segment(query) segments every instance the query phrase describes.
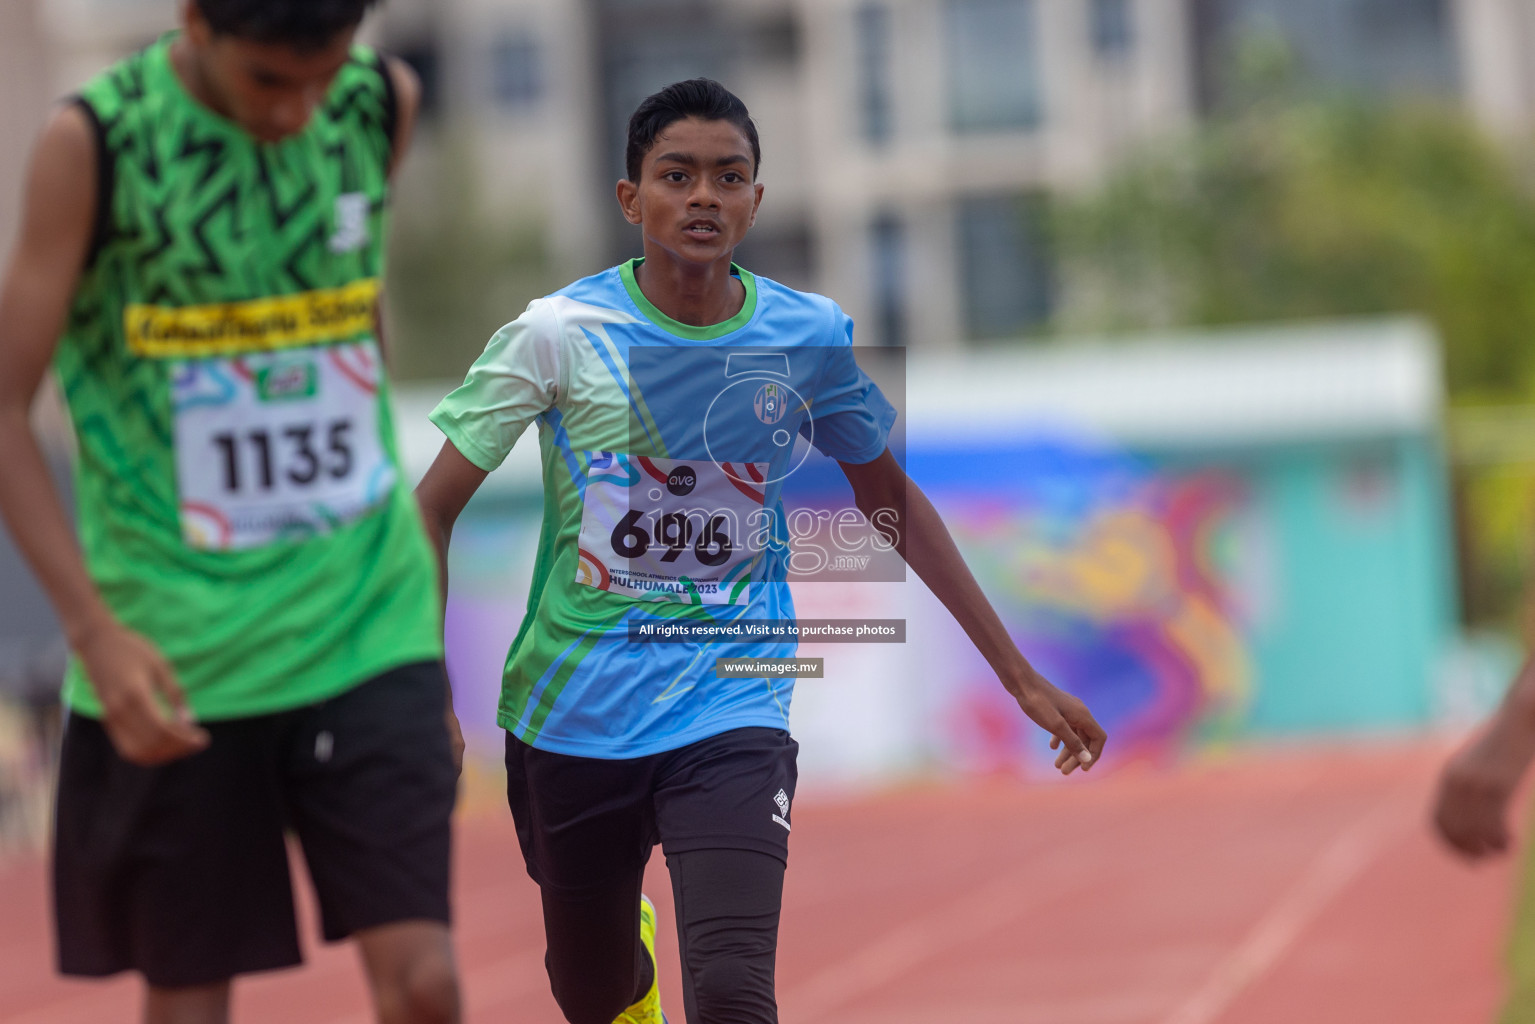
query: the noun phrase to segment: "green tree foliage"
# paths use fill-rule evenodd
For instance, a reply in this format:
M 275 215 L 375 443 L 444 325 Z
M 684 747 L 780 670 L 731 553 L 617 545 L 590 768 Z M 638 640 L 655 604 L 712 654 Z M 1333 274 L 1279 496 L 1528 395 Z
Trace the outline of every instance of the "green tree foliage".
M 1133 160 L 1094 193 L 1058 202 L 1056 230 L 1064 290 L 1056 327 L 1075 333 L 1412 312 L 1429 318 L 1444 340 L 1446 381 L 1455 412 L 1535 402 L 1535 198 L 1515 153 L 1483 136 L 1462 110 L 1426 104 L 1392 106 L 1336 101 L 1257 102 Z M 1511 621 L 1529 559 L 1535 511 L 1535 445 L 1525 445 L 1524 454 L 1456 466 L 1468 613 L 1473 619 Z
M 1460 112 L 1434 107 L 1392 108 L 1336 103 L 1255 109 L 1134 161 L 1093 196 L 1060 204 L 1057 230 L 1066 286 L 1060 325 L 1075 330 L 1136 329 L 1152 326 L 1225 324 L 1415 311 L 1430 317 L 1445 340 L 1447 383 L 1456 402 L 1529 399 L 1535 390 L 1535 201 L 1508 154 L 1484 139 Z

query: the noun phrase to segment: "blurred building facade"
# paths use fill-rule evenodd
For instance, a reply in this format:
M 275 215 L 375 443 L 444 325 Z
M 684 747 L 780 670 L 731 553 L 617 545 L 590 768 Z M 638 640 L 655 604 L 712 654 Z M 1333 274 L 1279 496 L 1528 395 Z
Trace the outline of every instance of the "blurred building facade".
M 1056 290 L 1043 204 L 1050 194 L 1093 183 L 1129 150 L 1149 139 L 1166 138 L 1221 107 L 1235 89 L 1238 44 L 1264 35 L 1283 40 L 1306 79 L 1344 89 L 1460 98 L 1500 133 L 1525 134 L 1535 122 L 1535 9 L 1524 0 L 584 0 L 388 0 L 369 35 L 415 64 L 427 85 L 421 144 L 401 186 L 412 198 L 399 215 L 419 222 L 448 221 L 456 203 L 538 238 L 561 279 L 601 269 L 638 249 L 610 196 L 622 167 L 623 123 L 639 100 L 665 82 L 702 73 L 725 81 L 746 100 L 761 127 L 767 200 L 741 261 L 765 275 L 834 295 L 854 317 L 866 342 L 938 349 L 1026 334 L 1050 319 Z M 3 13 L 4 122 L 17 138 L 34 131 L 47 100 L 174 21 L 174 0 L 12 0 Z M 0 229 L 11 235 L 19 189 L 20 155 L 0 156 Z
M 1051 320 L 1057 293 L 1045 205 L 1052 194 L 1093 185 L 1138 145 L 1176 135 L 1224 106 L 1240 88 L 1242 46 L 1268 36 L 1284 42 L 1298 77 L 1321 88 L 1385 96 L 1414 95 L 1466 102 L 1489 127 L 1508 135 L 1529 133 L 1535 118 L 1535 9 L 1522 0 L 634 0 L 390 0 L 381 33 L 385 43 L 414 60 L 436 97 L 426 153 L 447 154 L 455 187 L 468 174 L 474 200 L 487 214 L 524 223 L 540 233 L 564 280 L 634 255 L 638 241 L 613 204 L 627 116 L 643 97 L 667 82 L 702 74 L 727 82 L 751 107 L 762 136 L 767 199 L 740 261 L 760 273 L 832 295 L 855 317 L 862 342 L 936 350 L 1030 334 Z M 459 195 L 423 156 L 415 194 Z
M 629 111 L 661 84 L 698 74 L 721 79 L 744 98 L 760 127 L 767 194 L 757 227 L 741 251 L 741 263 L 767 276 L 834 295 L 857 320 L 864 342 L 934 348 L 1022 333 L 1050 318 L 1053 288 L 1042 202 L 1050 192 L 1099 177 L 1128 147 L 1187 125 L 1195 113 L 1193 62 L 1186 0 L 1096 0 L 1068 3 L 997 0 L 596 0 L 581 7 L 545 0 L 392 0 L 382 33 L 435 83 L 445 150 L 472 161 L 481 202 L 496 215 L 537 219 L 564 277 L 594 271 L 636 252 L 637 240 L 610 197 L 623 171 L 623 133 Z

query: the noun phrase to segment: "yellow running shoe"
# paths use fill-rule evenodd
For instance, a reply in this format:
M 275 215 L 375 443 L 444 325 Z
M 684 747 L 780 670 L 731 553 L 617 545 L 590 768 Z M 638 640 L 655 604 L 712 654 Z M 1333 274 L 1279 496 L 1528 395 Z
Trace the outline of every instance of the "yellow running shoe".
M 613 1024 L 669 1024 L 660 1006 L 659 985 L 659 968 L 655 957 L 654 944 L 656 929 L 656 910 L 647 896 L 641 895 L 641 940 L 652 963 L 654 979 L 650 988 L 646 994 L 617 1017 Z

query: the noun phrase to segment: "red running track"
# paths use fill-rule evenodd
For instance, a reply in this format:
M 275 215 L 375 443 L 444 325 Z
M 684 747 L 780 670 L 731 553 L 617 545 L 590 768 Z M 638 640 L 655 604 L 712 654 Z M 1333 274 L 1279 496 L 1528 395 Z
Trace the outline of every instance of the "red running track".
M 871 798 L 797 805 L 779 960 L 780 1016 L 788 1024 L 1061 1024 L 1474 1024 L 1492 1019 L 1500 993 L 1502 944 L 1511 902 L 1512 865 L 1468 868 L 1441 851 L 1425 829 L 1427 800 L 1444 745 L 1420 743 L 1341 752 L 1331 749 L 1240 753 L 1169 769 L 1142 768 L 1042 785 L 1006 780 L 910 787 Z M 456 933 L 469 1020 L 560 1024 L 542 973 L 537 893 L 523 871 L 507 815 L 480 797 L 459 823 Z M 43 864 L 26 858 L 0 866 L 0 1019 L 11 1024 L 82 1024 L 134 1018 L 134 981 L 68 982 L 51 975 Z M 308 967 L 247 979 L 236 986 L 235 1020 L 325 1024 L 371 1020 L 353 953 L 344 946 L 313 949 Z M 667 929 L 669 886 L 658 854 L 648 888 L 662 910 L 662 997 L 682 1024 L 674 937 Z

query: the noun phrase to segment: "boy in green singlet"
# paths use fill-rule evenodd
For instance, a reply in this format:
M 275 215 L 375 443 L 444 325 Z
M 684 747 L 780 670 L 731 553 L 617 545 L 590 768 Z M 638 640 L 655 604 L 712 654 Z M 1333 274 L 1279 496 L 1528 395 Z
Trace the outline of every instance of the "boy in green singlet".
M 460 742 L 444 701 L 438 584 L 432 551 L 399 468 L 376 329 L 390 173 L 407 146 L 420 86 L 405 66 L 352 43 L 370 0 L 186 0 L 182 28 L 104 71 L 55 112 L 34 152 L 22 223 L 0 295 L 0 511 L 59 614 L 73 653 L 63 696 L 68 709 L 55 826 L 54 877 L 59 969 L 88 977 L 134 969 L 146 979 L 145 1021 L 226 1021 L 233 976 L 299 962 L 284 829 L 297 834 L 317 895 L 326 939 L 356 938 L 381 1022 L 457 1021 L 460 1003 L 448 925 L 449 824 Z M 67 400 L 78 444 L 78 542 L 72 536 L 28 423 L 28 409 L 50 362 Z

